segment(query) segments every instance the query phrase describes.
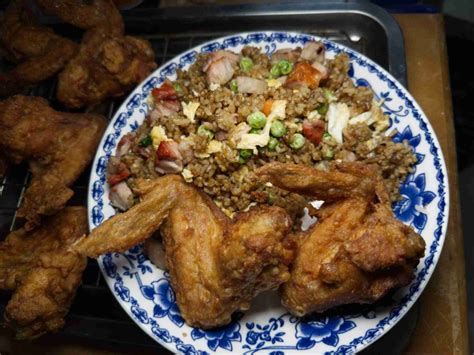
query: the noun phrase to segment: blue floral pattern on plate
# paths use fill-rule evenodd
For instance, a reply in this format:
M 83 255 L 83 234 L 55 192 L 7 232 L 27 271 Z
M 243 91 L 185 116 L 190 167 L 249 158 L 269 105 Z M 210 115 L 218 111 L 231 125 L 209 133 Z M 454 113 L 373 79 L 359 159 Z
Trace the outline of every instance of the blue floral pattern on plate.
M 325 317 L 324 319 L 306 322 L 299 322 L 296 326 L 296 332 L 295 337 L 299 339 L 295 346 L 299 350 L 310 349 L 314 347 L 316 343 L 321 342 L 327 345 L 334 347 L 339 343 L 339 338 L 338 334 L 344 333 L 356 327 L 356 324 L 352 321 L 343 319 L 345 317 Z
M 401 186 L 402 201 L 394 205 L 394 211 L 399 219 L 417 228 L 427 242 L 427 255 L 421 262 L 414 281 L 410 286 L 399 291 L 393 304 L 371 308 L 368 312 L 344 316 L 334 315 L 320 318 L 302 319 L 290 316 L 283 308 L 276 306 L 269 310 L 251 311 L 228 326 L 212 331 L 188 327 L 180 316 L 168 274 L 154 267 L 144 255 L 140 245 L 122 254 L 108 254 L 101 257 L 99 263 L 107 282 L 120 304 L 145 332 L 171 350 L 187 354 L 231 353 L 283 355 L 286 351 L 314 352 L 332 354 L 358 351 L 375 341 L 387 331 L 404 315 L 420 294 L 432 273 L 440 253 L 446 231 L 449 196 L 445 166 L 439 144 L 426 118 L 407 91 L 386 72 L 367 58 L 341 45 L 323 39 L 329 56 L 343 52 L 347 53 L 351 62 L 349 74 L 357 85 L 370 87 L 381 104 L 384 112 L 390 116 L 391 129 L 398 129 L 392 139 L 397 142 L 406 141 L 413 149 L 417 157 L 416 169 Z M 105 133 L 95 158 L 90 180 L 88 208 L 90 229 L 95 228 L 115 213 L 108 201 L 108 187 L 105 179 L 107 162 L 121 137 L 139 126 L 148 111 L 147 98 L 152 89 L 160 85 L 168 76 L 172 79 L 177 68 L 184 69 L 195 61 L 198 53 L 226 49 L 238 50 L 245 45 L 259 46 L 267 55 L 280 48 L 300 46 L 315 37 L 304 34 L 284 32 L 259 32 L 236 35 L 212 41 L 190 50 L 159 68 L 130 95 L 119 109 Z

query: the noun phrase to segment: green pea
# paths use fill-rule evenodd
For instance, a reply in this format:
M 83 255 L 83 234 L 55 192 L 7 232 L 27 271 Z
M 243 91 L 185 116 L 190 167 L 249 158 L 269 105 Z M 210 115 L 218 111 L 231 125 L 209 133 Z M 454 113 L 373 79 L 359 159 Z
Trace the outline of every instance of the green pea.
M 253 155 L 253 151 L 250 149 L 241 149 L 239 153 L 240 158 L 247 160 L 248 159 Z
M 274 138 L 275 137 L 270 137 L 268 145 L 268 149 L 273 150 L 275 150 L 279 143 L 278 139 Z
M 152 139 L 150 135 L 147 135 L 147 136 L 143 138 L 143 139 L 139 141 L 139 146 L 144 147 L 148 146 L 152 144 Z
M 286 133 L 286 128 L 284 124 L 280 121 L 273 121 L 270 130 L 271 135 L 278 138 L 283 137 Z
M 247 57 L 243 57 L 240 62 L 240 68 L 244 71 L 250 71 L 253 67 L 253 63 L 252 59 L 251 59 Z
M 174 84 L 173 82 L 173 86 L 176 92 L 177 91 L 178 93 L 182 93 L 182 89 L 179 83 L 175 82 Z
M 323 158 L 324 158 L 328 160 L 332 159 L 334 156 L 334 152 L 331 148 L 327 148 L 324 152 L 323 150 Z
M 273 65 L 270 71 L 270 73 L 273 78 L 277 78 L 281 76 L 281 72 L 279 67 L 278 64 L 274 64 L 276 65 Z
M 212 139 L 214 136 L 214 131 L 213 133 L 210 129 L 203 125 L 201 125 L 198 127 L 197 134 L 202 136 L 206 136 L 210 139 Z
M 326 141 L 327 141 L 331 140 L 332 136 L 330 133 L 326 132 L 325 132 L 323 136 L 323 140 Z
M 291 140 L 290 145 L 291 148 L 296 150 L 301 148 L 303 147 L 305 143 L 305 139 L 304 136 L 298 133 L 294 134 Z
M 230 90 L 234 92 L 237 92 L 238 90 L 238 86 L 236 80 L 232 80 L 230 83 Z
M 249 125 L 253 128 L 261 129 L 265 126 L 267 119 L 265 115 L 261 112 L 260 111 L 256 111 L 251 114 L 247 117 L 247 121 Z
M 248 132 L 251 134 L 259 134 L 263 131 L 261 129 L 253 128 Z
M 332 91 L 327 89 L 323 89 L 323 95 L 327 101 L 331 102 L 336 100 L 336 97 Z
M 322 115 L 326 114 L 328 110 L 329 106 L 327 103 L 322 103 L 324 104 L 319 105 L 316 110 L 317 110 L 318 113 Z
M 289 74 L 292 70 L 293 69 L 293 65 L 290 61 L 284 60 L 282 60 L 278 62 L 278 66 L 280 70 L 281 74 L 285 75 Z

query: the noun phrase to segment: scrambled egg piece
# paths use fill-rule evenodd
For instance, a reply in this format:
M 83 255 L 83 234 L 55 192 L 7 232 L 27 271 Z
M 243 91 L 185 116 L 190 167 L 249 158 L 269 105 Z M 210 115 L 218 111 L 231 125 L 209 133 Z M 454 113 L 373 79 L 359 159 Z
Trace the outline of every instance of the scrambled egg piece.
M 219 87 L 220 89 L 220 84 L 216 83 L 211 83 L 209 86 L 209 90 L 212 91 L 214 91 L 218 89 Z
M 207 146 L 206 151 L 205 153 L 200 153 L 202 154 L 196 153 L 195 154 L 196 157 L 201 159 L 209 157 L 210 155 L 221 151 L 222 149 L 222 143 L 216 140 L 211 140 Z
M 152 144 L 155 149 L 157 149 L 162 141 L 170 141 L 170 140 L 166 135 L 164 128 L 161 126 L 154 126 L 150 132 L 150 136 L 152 140 Z
M 282 84 L 279 80 L 275 79 L 268 79 L 267 82 L 268 87 L 271 87 L 278 88 L 282 86 Z
M 197 110 L 200 105 L 200 103 L 196 102 L 188 102 L 190 103 L 181 102 L 183 110 L 183 114 L 192 122 L 194 123 L 195 121 L 195 115 Z
M 181 173 L 185 181 L 189 183 L 193 181 L 193 177 L 194 177 L 192 173 L 189 169 L 185 168 L 184 168 Z
M 328 131 L 340 145 L 343 143 L 343 130 L 348 123 L 350 115 L 350 111 L 346 103 L 331 103 L 329 106 L 328 111 L 326 116 L 328 121 Z
M 380 107 L 380 103 L 373 101 L 371 109 L 359 115 L 354 117 L 349 120 L 349 124 L 365 123 L 369 126 L 374 125 L 376 132 L 380 132 L 388 128 L 389 124 L 389 118 L 385 115 Z

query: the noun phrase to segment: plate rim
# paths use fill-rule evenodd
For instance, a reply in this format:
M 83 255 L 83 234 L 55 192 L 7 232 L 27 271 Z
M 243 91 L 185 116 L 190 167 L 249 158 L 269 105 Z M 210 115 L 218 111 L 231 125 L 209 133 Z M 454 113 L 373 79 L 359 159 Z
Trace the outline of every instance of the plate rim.
M 444 183 L 444 210 L 438 206 L 438 215 L 443 213 L 443 221 L 438 224 L 441 228 L 437 249 L 433 254 L 432 263 L 426 268 L 426 277 L 420 281 L 419 290 L 412 294 L 410 300 L 400 308 L 400 315 L 390 318 L 390 313 L 378 322 L 388 319 L 391 322 L 381 327 L 382 331 L 374 336 L 367 342 L 360 342 L 353 345 L 347 344 L 349 352 L 357 352 L 363 350 L 377 341 L 390 331 L 406 314 L 413 306 L 424 291 L 436 268 L 445 242 L 450 212 L 450 194 L 449 177 L 447 173 L 446 163 L 443 151 L 435 131 L 428 117 L 407 88 L 383 67 L 365 55 L 345 45 L 336 42 L 327 38 L 302 32 L 275 30 L 270 30 L 238 32 L 225 36 L 215 38 L 197 45 L 178 54 L 157 68 L 135 87 L 119 106 L 107 126 L 96 151 L 89 176 L 87 192 L 87 202 L 88 224 L 90 232 L 96 228 L 91 218 L 93 201 L 92 194 L 94 180 L 93 177 L 96 173 L 98 161 L 103 152 L 103 146 L 119 114 L 127 109 L 127 103 L 137 94 L 139 89 L 153 77 L 160 77 L 161 71 L 181 58 L 194 52 L 201 53 L 202 48 L 214 43 L 222 43 L 227 39 L 239 36 L 247 36 L 257 34 L 281 34 L 305 37 L 331 44 L 343 51 L 361 59 L 374 67 L 385 76 L 384 82 L 391 80 L 396 86 L 389 90 L 401 89 L 406 99 L 413 105 L 410 111 L 418 111 L 421 120 L 426 126 L 427 130 L 433 142 L 429 145 L 436 148 Z M 153 334 L 150 329 L 138 320 L 128 306 L 129 302 L 125 302 L 114 293 L 114 280 L 108 276 L 103 264 L 104 254 L 97 259 L 102 274 L 113 296 L 131 319 L 150 337 L 156 342 L 167 349 L 176 353 L 180 351 L 175 347 L 171 347 L 174 343 L 165 343 Z M 365 331 L 378 329 L 378 326 Z M 332 351 L 337 352 L 340 346 Z M 356 337 L 351 342 L 360 338 Z M 414 283 L 414 279 L 408 287 Z M 429 246 L 427 245 L 425 253 Z

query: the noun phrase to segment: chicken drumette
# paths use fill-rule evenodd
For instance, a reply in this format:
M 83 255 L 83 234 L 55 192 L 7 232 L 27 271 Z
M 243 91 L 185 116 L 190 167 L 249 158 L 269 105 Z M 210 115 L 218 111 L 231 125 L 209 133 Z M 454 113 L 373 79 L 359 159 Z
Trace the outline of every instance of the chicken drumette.
M 320 171 L 299 165 L 273 163 L 260 168 L 256 173 L 264 180 L 284 189 L 325 201 L 324 205 L 318 212 L 319 221 L 305 232 L 299 232 L 294 239 L 298 242 L 297 255 L 291 269 L 291 279 L 281 287 L 282 303 L 293 314 L 301 316 L 314 312 L 321 312 L 336 306 L 353 303 L 373 303 L 391 290 L 409 284 L 414 276 L 414 269 L 424 253 L 425 244 L 422 238 L 409 227 L 395 219 L 390 204 L 390 200 L 382 179 L 376 168 L 359 163 L 339 163 L 333 171 Z
M 31 231 L 22 228 L 11 233 L 7 237 L 0 245 L 0 289 L 14 290 L 13 295 L 5 310 L 5 317 L 7 324 L 15 330 L 18 339 L 35 338 L 47 332 L 56 331 L 64 325 L 64 317 L 67 313 L 77 289 L 81 282 L 82 274 L 87 262 L 86 258 L 68 250 L 69 246 L 87 231 L 87 222 L 86 211 L 85 207 L 68 207 L 54 216 L 46 218 L 40 227 Z
M 0 24 L 0 47 L 3 57 L 17 64 L 13 69 L 0 74 L 0 97 L 17 93 L 30 86 L 38 83 L 58 73 L 77 52 L 78 45 L 72 41 L 57 35 L 49 28 L 37 24 L 32 13 L 32 9 L 28 7 L 26 0 L 15 0 L 10 3 L 5 12 Z
M 144 39 L 124 35 L 124 29 L 122 17 L 114 4 L 111 0 L 95 0 L 91 1 L 71 0 L 52 1 L 48 0 L 39 0 L 40 5 L 47 11 L 56 15 L 66 22 L 87 30 L 83 37 L 78 54 L 73 58 L 59 75 L 57 96 L 59 100 L 67 106 L 73 108 L 95 105 L 107 98 L 123 95 L 144 79 L 156 66 L 153 50 L 150 43 Z
M 54 214 L 63 208 L 74 192 L 69 187 L 79 176 L 91 160 L 104 130 L 106 122 L 102 116 L 93 114 L 75 114 L 58 112 L 50 108 L 46 100 L 38 97 L 16 96 L 0 102 L 0 147 L 7 158 L 15 164 L 25 160 L 29 162 L 29 166 L 32 173 L 32 180 L 25 194 L 17 215 L 27 220 L 26 228 L 31 228 L 39 222 L 41 216 Z
M 138 183 L 137 188 L 143 200 L 126 212 L 111 218 L 74 246 L 75 250 L 84 255 L 95 257 L 103 253 L 123 251 L 151 236 L 160 226 L 166 253 L 166 261 L 170 274 L 171 281 L 182 316 L 189 325 L 207 328 L 225 325 L 231 321 L 231 316 L 235 311 L 248 309 L 251 299 L 259 292 L 275 288 L 289 279 L 288 266 L 293 258 L 293 245 L 287 237 L 291 224 L 289 217 L 283 209 L 276 207 L 263 206 L 237 215 L 233 220 L 229 219 L 210 199 L 191 185 L 184 183 L 179 176 L 169 175 L 153 181 L 143 181 Z

